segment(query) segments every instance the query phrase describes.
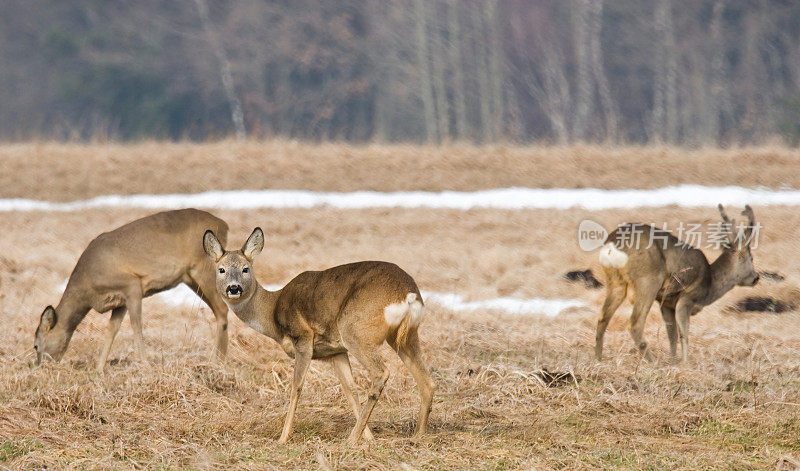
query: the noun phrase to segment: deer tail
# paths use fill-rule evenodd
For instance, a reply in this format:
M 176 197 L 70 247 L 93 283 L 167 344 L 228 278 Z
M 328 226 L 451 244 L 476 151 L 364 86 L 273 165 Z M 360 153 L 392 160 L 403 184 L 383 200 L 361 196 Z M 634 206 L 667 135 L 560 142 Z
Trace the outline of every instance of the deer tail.
M 418 294 L 414 292 L 407 293 L 406 300 L 400 302 L 391 304 L 384 309 L 384 314 L 387 324 L 391 327 L 397 327 L 396 338 L 397 345 L 403 345 L 407 343 L 410 332 L 418 327 L 424 316 L 424 306 L 421 299 Z

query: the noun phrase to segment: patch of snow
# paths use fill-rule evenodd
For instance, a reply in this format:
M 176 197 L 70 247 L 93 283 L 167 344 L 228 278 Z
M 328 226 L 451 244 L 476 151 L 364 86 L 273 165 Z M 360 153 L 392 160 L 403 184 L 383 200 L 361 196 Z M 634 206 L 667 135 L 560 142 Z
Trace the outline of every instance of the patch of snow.
M 186 285 L 181 283 L 177 286 L 169 290 L 163 291 L 152 296 L 153 299 L 156 299 L 165 304 L 172 307 L 191 306 L 198 306 L 205 307 L 205 304 L 195 292 Z M 266 285 L 265 288 L 271 291 L 274 291 L 282 288 L 282 285 Z
M 719 203 L 740 206 L 747 204 L 763 206 L 770 205 L 800 205 L 800 190 L 776 190 L 764 188 L 747 188 L 735 186 L 711 187 L 696 185 L 681 185 L 654 189 L 633 189 L 609 190 L 589 188 L 571 189 L 506 188 L 464 192 L 451 191 L 435 192 L 414 191 L 404 192 L 389 192 L 359 191 L 347 193 L 319 192 L 300 190 L 258 190 L 214 191 L 196 194 L 126 195 L 110 195 L 64 203 L 25 199 L 0 199 L 0 212 L 19 211 L 43 211 L 66 212 L 90 209 L 116 208 L 173 209 L 189 207 L 236 210 L 270 208 L 308 208 L 324 206 L 341 209 L 385 208 L 389 207 L 469 210 L 475 208 L 514 209 L 561 209 L 580 208 L 592 210 L 623 208 L 656 207 L 675 205 L 682 207 L 702 207 L 715 206 Z
M 503 297 L 474 301 L 465 301 L 464 296 L 454 293 L 422 292 L 424 303 L 432 303 L 459 312 L 482 310 L 502 311 L 507 313 L 524 315 L 535 314 L 540 314 L 552 317 L 557 315 L 566 309 L 587 306 L 586 302 L 576 299 L 559 299 L 537 298 L 526 299 Z M 204 307 L 205 303 L 187 286 L 182 283 L 174 288 L 156 294 L 151 297 L 172 308 L 187 307 Z M 271 292 L 281 289 L 284 285 L 270 284 L 263 287 Z M 65 280 L 62 285 L 58 287 L 58 292 L 63 293 L 68 280 Z
M 559 299 L 537 298 L 524 299 L 507 297 L 503 297 L 473 301 L 465 301 L 463 296 L 455 293 L 423 292 L 424 301 L 442 306 L 457 312 L 483 310 L 493 310 L 522 315 L 535 314 L 541 314 L 551 317 L 556 316 L 566 309 L 588 306 L 583 301 L 576 299 Z

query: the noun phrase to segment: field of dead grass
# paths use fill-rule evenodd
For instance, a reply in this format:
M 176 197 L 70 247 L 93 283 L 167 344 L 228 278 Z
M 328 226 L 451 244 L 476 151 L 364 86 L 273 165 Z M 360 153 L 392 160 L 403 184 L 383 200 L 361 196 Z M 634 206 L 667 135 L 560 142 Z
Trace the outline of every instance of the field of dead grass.
M 418 209 L 213 211 L 231 224 L 230 245 L 240 245 L 255 224 L 265 229 L 266 248 L 256 261 L 256 273 L 263 284 L 283 283 L 298 272 L 366 258 L 397 262 L 416 278 L 423 291 L 457 292 L 475 300 L 500 296 L 578 298 L 589 304 L 552 318 L 485 311 L 458 313 L 430 302 L 420 336 L 438 387 L 428 437 L 411 442 L 418 398 L 413 380 L 388 348 L 385 356 L 394 373 L 371 420 L 377 439 L 366 448 L 353 450 L 343 441 L 354 421 L 332 372 L 319 363 L 312 366 L 301 399 L 294 436 L 288 445 L 276 445 L 284 414 L 292 363 L 272 341 L 255 333 L 231 315 L 229 360 L 221 365 L 209 361 L 213 315 L 200 302 L 175 309 L 155 299 L 145 299 L 143 318 L 149 354 L 146 366 L 137 361 L 127 320 L 117 338 L 105 376 L 92 371 L 108 316 L 91 313 L 78 330 L 62 363 L 33 368 L 32 336 L 43 305 L 58 301 L 59 289 L 87 242 L 99 233 L 149 213 L 143 210 L 82 211 L 74 213 L 2 212 L 0 280 L 0 468 L 297 469 L 491 469 L 636 468 L 643 469 L 759 468 L 800 461 L 800 314 L 731 313 L 725 308 L 750 293 L 800 303 L 800 270 L 794 260 L 800 252 L 800 241 L 792 229 L 800 224 L 796 207 L 754 208 L 764 227 L 754 256 L 757 269 L 782 273 L 784 282 L 766 281 L 755 288 L 737 288 L 691 320 L 691 360 L 680 367 L 666 363 L 667 340 L 656 308 L 651 313 L 645 334 L 660 361 L 649 365 L 634 355 L 626 324 L 630 306 L 621 307 L 606 337 L 606 360 L 598 364 L 592 357 L 595 319 L 604 293 L 563 281 L 566 270 L 596 268 L 596 254 L 579 251 L 575 235 L 579 221 L 591 218 L 610 228 L 623 221 L 708 223 L 717 219 L 714 208 L 594 211 L 462 211 Z M 169 169 L 150 179 L 131 161 L 109 163 L 97 156 L 105 152 L 143 156 L 179 155 L 180 145 L 152 144 L 83 148 L 106 167 L 96 179 L 63 166 L 61 173 L 42 173 L 37 185 L 2 185 L 3 195 L 66 200 L 107 193 L 186 192 L 257 185 L 256 157 L 247 159 L 251 174 L 199 160 L 191 167 L 219 185 Z M 407 188 L 376 162 L 372 178 L 350 181 L 335 161 L 254 188 L 347 189 L 445 189 L 518 185 L 543 186 L 540 175 L 515 183 L 486 156 L 483 177 L 457 152 L 428 164 L 436 176 L 432 181 Z M 592 160 L 607 173 L 595 187 L 660 186 L 626 166 L 607 164 L 599 147 Z M 32 173 L 45 166 L 40 146 L 52 154 L 77 155 L 77 145 L 23 144 L 2 147 L 28 150 L 28 159 L 13 156 Z M 520 171 L 553 172 L 548 186 L 574 186 L 582 183 L 547 167 L 548 148 L 540 149 L 538 165 L 520 163 Z M 422 155 L 441 150 L 409 147 L 385 154 L 397 171 L 402 160 L 424 162 Z M 342 147 L 270 143 L 263 145 L 321 155 Z M 696 184 L 748 184 L 723 173 Z M 541 379 L 543 370 L 571 374 L 567 379 L 548 386 Z M 764 173 L 795 179 L 790 162 Z M 221 143 L 193 149 L 199 155 L 225 151 Z M 359 159 L 366 160 L 374 147 L 350 149 Z M 638 155 L 634 149 L 611 150 L 609 160 L 621 155 Z M 342 172 L 340 187 L 325 187 L 336 172 Z M 356 364 L 357 383 L 366 387 L 365 372 Z M 129 169 L 140 176 L 117 187 Z M 676 159 L 685 159 L 678 150 L 667 150 Z M 775 152 L 787 160 L 792 151 Z
M 777 147 L 742 148 L 725 150 L 710 148 L 688 150 L 664 147 L 611 147 L 580 145 L 566 147 L 495 145 L 477 147 L 464 144 L 450 144 L 445 146 L 310 144 L 287 141 L 248 142 L 224 141 L 204 144 L 147 142 L 136 144 L 70 144 L 34 143 L 0 144 L 0 198 L 19 197 L 61 201 L 111 194 L 157 193 L 193 193 L 210 190 L 251 189 L 304 189 L 324 191 L 476 190 L 517 186 L 540 188 L 654 188 L 685 183 L 715 186 L 732 185 L 800 188 L 800 173 L 796 171 L 800 150 Z

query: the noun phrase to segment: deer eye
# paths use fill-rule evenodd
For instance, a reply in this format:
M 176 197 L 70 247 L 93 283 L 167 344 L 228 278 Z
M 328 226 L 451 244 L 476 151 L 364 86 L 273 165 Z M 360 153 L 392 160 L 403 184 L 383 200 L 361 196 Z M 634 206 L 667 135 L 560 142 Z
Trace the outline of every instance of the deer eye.
M 224 268 L 220 268 L 218 269 L 220 274 L 224 274 L 225 273 L 225 269 Z
M 246 267 L 242 269 L 242 273 L 247 273 L 249 272 L 249 268 L 247 267 Z

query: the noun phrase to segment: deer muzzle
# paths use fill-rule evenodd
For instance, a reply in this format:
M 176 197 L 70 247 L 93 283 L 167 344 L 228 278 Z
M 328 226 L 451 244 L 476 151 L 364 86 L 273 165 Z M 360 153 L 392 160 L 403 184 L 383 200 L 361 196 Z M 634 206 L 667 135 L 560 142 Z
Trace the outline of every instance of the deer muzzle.
M 235 284 L 231 284 L 233 285 L 228 285 L 226 288 L 226 295 L 230 298 L 237 298 L 241 296 L 243 292 L 241 285 Z

